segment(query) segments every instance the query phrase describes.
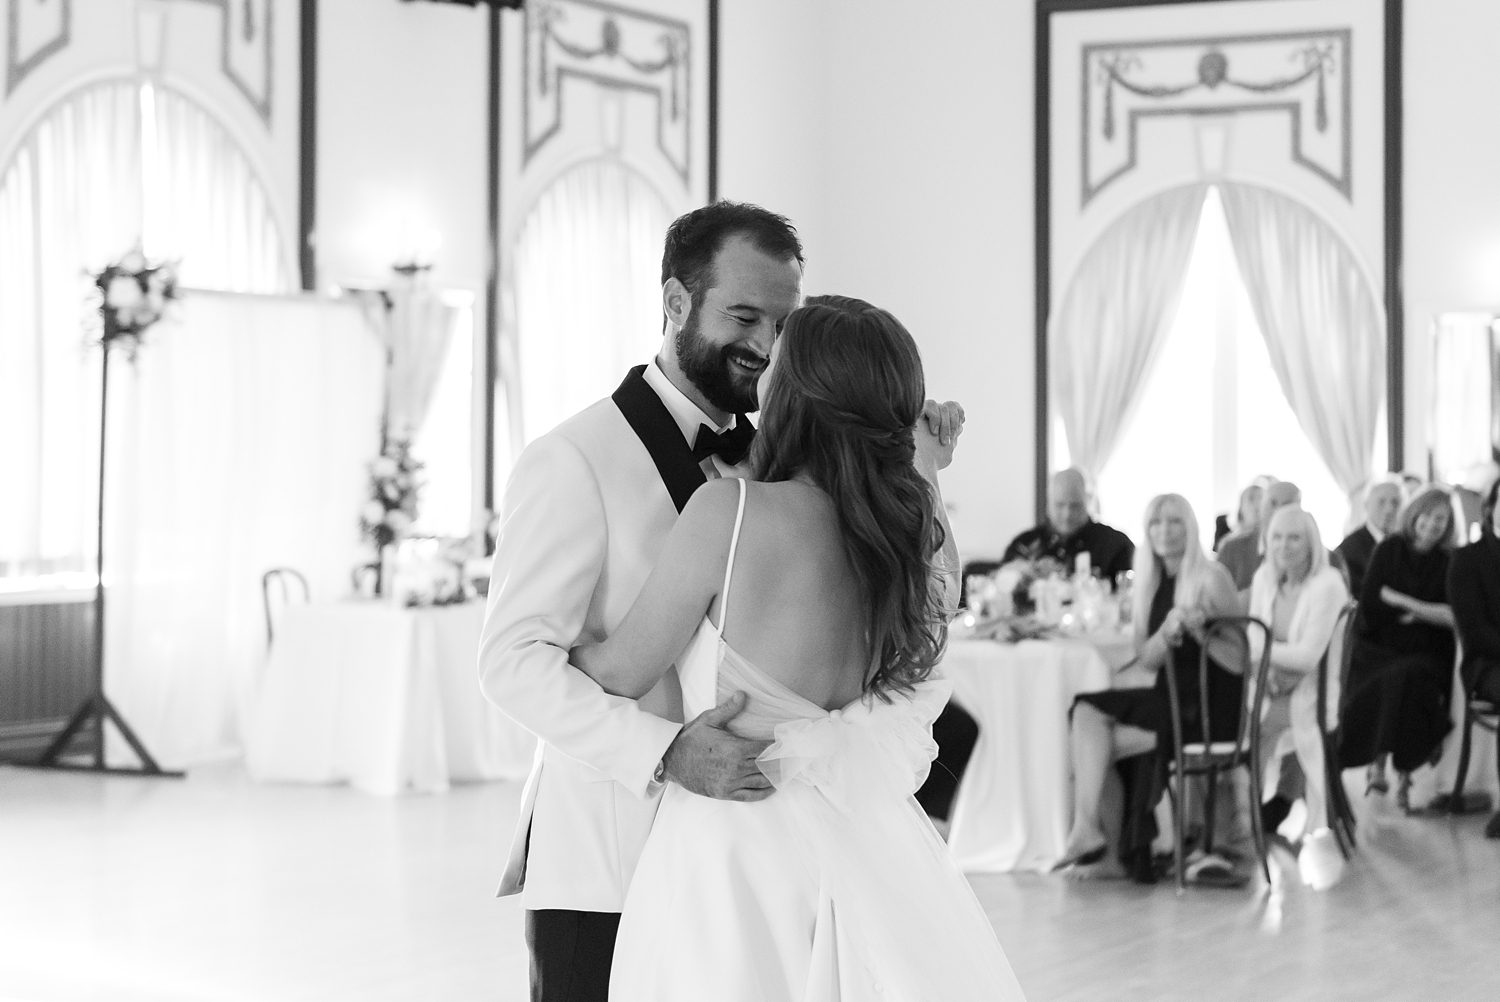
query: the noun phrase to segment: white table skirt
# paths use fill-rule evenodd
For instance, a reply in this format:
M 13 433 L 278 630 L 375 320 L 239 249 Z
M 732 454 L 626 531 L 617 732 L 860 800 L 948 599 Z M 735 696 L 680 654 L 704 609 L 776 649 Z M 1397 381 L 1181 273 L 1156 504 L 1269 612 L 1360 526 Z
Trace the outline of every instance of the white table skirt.
M 951 817 L 949 846 L 961 868 L 969 872 L 1003 872 L 1017 870 L 1045 870 L 1062 857 L 1071 820 L 1071 766 L 1069 748 L 1069 710 L 1076 694 L 1110 688 L 1115 674 L 1095 645 L 1080 639 L 1004 643 L 957 640 L 949 643 L 942 671 L 954 683 L 954 698 L 978 720 L 979 738 L 957 791 Z
M 535 743 L 534 737 L 484 700 L 477 679 L 477 647 L 484 611 L 483 604 L 408 609 L 381 602 L 341 602 L 288 607 L 281 617 L 248 724 L 245 764 L 255 780 L 318 783 L 347 782 L 369 793 L 438 792 L 448 789 L 449 782 L 524 778 L 529 771 Z

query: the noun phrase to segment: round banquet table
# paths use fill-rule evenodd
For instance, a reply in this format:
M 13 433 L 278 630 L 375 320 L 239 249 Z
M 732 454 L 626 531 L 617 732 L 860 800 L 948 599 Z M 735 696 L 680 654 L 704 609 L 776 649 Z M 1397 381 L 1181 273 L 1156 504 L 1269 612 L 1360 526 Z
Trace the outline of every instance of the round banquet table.
M 956 793 L 948 842 L 960 867 L 969 872 L 1044 871 L 1062 857 L 1071 817 L 1071 774 L 1068 727 L 1069 711 L 1076 694 L 1110 688 L 1116 677 L 1113 666 L 1127 659 L 1128 639 L 1111 637 L 1097 644 L 1081 638 L 1027 640 L 1016 643 L 961 639 L 950 641 L 941 671 L 954 684 L 954 699 L 975 717 L 980 728 L 978 740 Z

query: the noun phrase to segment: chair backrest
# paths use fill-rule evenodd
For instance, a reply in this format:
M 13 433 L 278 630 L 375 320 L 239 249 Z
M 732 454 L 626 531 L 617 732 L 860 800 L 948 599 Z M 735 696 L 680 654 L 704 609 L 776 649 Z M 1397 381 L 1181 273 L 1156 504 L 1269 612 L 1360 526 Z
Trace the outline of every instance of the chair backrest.
M 266 571 L 262 577 L 263 606 L 266 619 L 267 642 L 269 647 L 274 638 L 275 611 L 294 603 L 307 603 L 310 599 L 310 588 L 304 575 L 293 568 L 277 567 Z
M 1209 703 L 1210 653 L 1215 637 L 1233 635 L 1246 663 L 1241 666 L 1249 697 L 1239 700 L 1239 716 L 1234 737 L 1233 755 L 1237 758 L 1248 746 L 1253 752 L 1270 661 L 1270 628 L 1260 619 L 1248 616 L 1233 615 L 1210 618 L 1205 624 L 1199 659 L 1199 734 L 1184 733 L 1180 695 L 1175 675 L 1169 667 L 1165 668 L 1175 745 L 1180 749 L 1183 745 L 1200 743 L 1206 748 L 1212 743 L 1210 707 Z M 1245 630 L 1260 629 L 1264 640 L 1260 657 L 1253 665 L 1248 663 L 1248 647 L 1245 643 Z
M 1325 731 L 1332 733 L 1338 730 L 1342 700 L 1353 651 L 1359 604 L 1356 599 L 1345 604 L 1336 618 L 1329 644 L 1318 664 L 1318 702 L 1317 715 Z

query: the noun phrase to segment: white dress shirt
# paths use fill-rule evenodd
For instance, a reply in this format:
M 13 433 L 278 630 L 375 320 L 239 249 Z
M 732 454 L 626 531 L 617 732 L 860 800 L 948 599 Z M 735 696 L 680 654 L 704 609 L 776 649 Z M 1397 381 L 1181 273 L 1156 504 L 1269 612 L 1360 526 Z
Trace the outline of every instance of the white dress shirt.
M 654 358 L 644 371 L 643 379 L 655 391 L 682 432 L 690 448 L 694 444 L 700 425 L 707 425 L 720 435 L 737 426 L 738 417 L 732 414 L 728 423 L 718 424 L 671 382 Z M 700 462 L 706 476 L 711 479 L 729 476 L 744 477 L 744 464 L 730 465 L 717 455 L 711 455 Z

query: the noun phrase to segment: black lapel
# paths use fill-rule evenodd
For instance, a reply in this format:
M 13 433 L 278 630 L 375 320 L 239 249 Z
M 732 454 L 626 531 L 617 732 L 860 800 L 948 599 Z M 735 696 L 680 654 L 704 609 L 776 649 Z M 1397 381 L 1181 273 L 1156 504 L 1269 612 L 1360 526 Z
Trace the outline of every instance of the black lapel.
M 642 377 L 646 366 L 640 365 L 631 369 L 625 379 L 612 395 L 612 399 L 649 453 L 679 514 L 693 493 L 707 478 L 696 461 L 677 424 L 658 395 Z

